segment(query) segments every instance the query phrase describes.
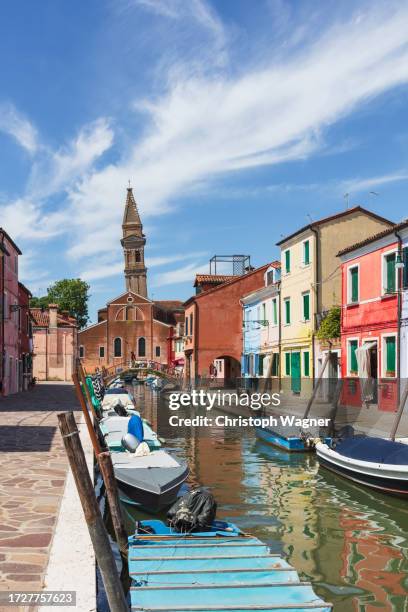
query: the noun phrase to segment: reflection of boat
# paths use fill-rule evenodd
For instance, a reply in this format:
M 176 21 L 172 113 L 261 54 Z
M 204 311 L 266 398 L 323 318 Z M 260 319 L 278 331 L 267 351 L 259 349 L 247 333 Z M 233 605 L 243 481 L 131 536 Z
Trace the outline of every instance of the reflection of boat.
M 309 452 L 315 450 L 315 438 L 319 436 L 319 431 L 314 436 L 303 432 L 297 427 L 289 427 L 285 427 L 285 433 L 283 433 L 279 427 L 274 428 L 270 427 L 256 427 L 256 436 L 260 439 L 267 443 L 290 453 Z M 329 442 L 331 438 L 323 437 L 325 441 Z
M 316 449 L 319 462 L 326 468 L 357 483 L 379 490 L 385 493 L 401 496 L 408 497 L 408 445 L 401 443 L 379 438 L 357 436 L 341 440 L 330 446 L 324 443 L 317 443 Z
M 125 452 L 112 453 L 112 460 L 115 477 L 117 481 L 121 500 L 132 505 L 138 505 L 152 512 L 156 512 L 170 505 L 176 500 L 178 492 L 188 476 L 189 471 L 186 463 L 180 462 L 163 450 L 156 450 L 144 456 L 138 456 L 134 454 Z
M 299 612 L 312 609 L 318 612 L 327 612 L 333 607 L 317 597 L 309 583 L 301 582 L 295 569 L 278 555 L 271 555 L 267 546 L 257 538 L 242 532 L 233 524 L 215 520 L 207 531 L 184 534 L 174 531 L 160 521 L 143 521 L 138 523 L 135 535 L 129 539 L 129 572 L 133 582 L 130 591 L 132 610 L 181 611 L 193 610 L 197 611 L 248 610 L 281 611 L 291 609 Z
M 307 456 L 301 453 L 296 453 L 286 452 L 283 450 L 266 443 L 259 439 L 258 438 L 254 446 L 254 450 L 262 457 L 272 462 L 276 465 L 281 467 L 285 467 L 289 464 L 293 466 L 305 467 L 305 465 L 309 465 L 309 460 L 315 460 L 314 456 L 307 455 Z

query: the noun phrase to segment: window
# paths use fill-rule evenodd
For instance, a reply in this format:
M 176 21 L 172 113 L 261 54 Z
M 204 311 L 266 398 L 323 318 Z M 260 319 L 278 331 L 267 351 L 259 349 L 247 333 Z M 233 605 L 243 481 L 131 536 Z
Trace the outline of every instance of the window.
M 114 357 L 121 357 L 122 355 L 122 341 L 120 337 L 118 337 L 114 339 Z
M 264 363 L 265 355 L 261 355 L 263 354 L 259 355 L 258 368 L 258 374 L 259 376 L 263 376 L 264 372 Z
M 385 377 L 394 377 L 396 373 L 396 336 L 390 336 L 385 338 Z
M 274 298 L 272 301 L 272 320 L 274 325 L 277 325 L 278 320 L 277 305 L 277 298 Z
M 396 252 L 384 256 L 383 280 L 384 284 L 384 293 L 394 293 L 396 290 L 396 270 L 395 266 L 396 262 Z
M 310 376 L 310 362 L 309 351 L 304 351 L 303 354 L 303 370 L 305 378 Z
M 290 273 L 291 262 L 290 259 L 290 251 L 289 249 L 284 252 L 284 257 L 285 273 Z
M 354 266 L 349 268 L 348 275 L 349 273 L 348 284 L 348 303 L 357 303 L 359 300 L 359 270 L 358 266 Z
M 188 336 L 189 334 L 189 319 L 190 318 L 186 317 L 185 324 L 185 335 Z
M 291 368 L 291 357 L 289 352 L 286 352 L 285 355 L 285 374 L 286 376 L 290 376 Z
M 261 317 L 263 322 L 265 322 L 267 318 L 266 315 L 266 303 L 263 303 L 262 306 L 262 317 Z
M 310 321 L 310 293 L 308 292 L 303 294 L 303 320 L 306 321 Z
M 141 262 L 141 255 L 140 251 L 135 251 L 135 262 L 137 263 Z
M 356 354 L 356 351 L 358 347 L 358 340 L 354 339 L 356 340 L 349 340 L 348 343 L 349 344 L 348 357 L 349 373 L 352 374 L 357 374 L 358 372 L 358 366 Z
M 4 291 L 3 298 L 3 315 L 4 319 L 8 319 L 9 317 L 9 308 L 8 295 L 6 291 Z
M 274 270 L 272 269 L 267 272 L 266 279 L 266 284 L 267 286 L 272 284 L 275 282 L 274 275 Z
M 192 337 L 193 333 L 193 313 L 191 313 L 190 316 L 190 334 Z
M 272 376 L 278 376 L 279 372 L 279 355 L 278 353 L 274 353 L 272 356 Z
M 304 265 L 309 265 L 310 263 L 310 244 L 309 240 L 307 240 L 303 242 L 303 261 Z
M 85 347 L 81 345 L 80 347 L 79 345 L 79 356 L 80 358 L 84 358 L 85 356 Z
M 105 356 L 105 347 L 103 346 L 99 346 L 99 356 L 100 358 L 104 358 Z
M 284 301 L 284 305 L 285 319 L 284 323 L 288 326 L 291 322 L 291 313 L 290 302 L 290 298 L 286 298 Z
M 142 337 L 138 339 L 138 356 L 141 357 L 145 357 L 146 355 L 146 342 L 144 337 Z
M 161 353 L 161 349 L 160 346 L 156 346 L 155 349 L 155 355 L 156 357 L 160 357 Z

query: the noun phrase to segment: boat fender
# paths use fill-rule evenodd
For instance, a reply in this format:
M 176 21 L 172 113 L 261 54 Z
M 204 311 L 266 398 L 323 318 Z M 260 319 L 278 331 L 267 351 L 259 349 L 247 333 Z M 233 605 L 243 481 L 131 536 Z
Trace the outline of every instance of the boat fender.
M 121 442 L 121 444 L 125 450 L 126 450 L 131 453 L 135 453 L 137 449 L 140 444 L 138 440 L 133 434 L 127 433 L 122 437 Z
M 150 454 L 150 449 L 147 443 L 145 442 L 143 442 L 139 444 L 134 454 L 135 458 L 136 457 L 146 456 Z
M 139 442 L 143 442 L 144 438 L 143 422 L 140 416 L 135 414 L 130 417 L 128 424 L 128 433 L 129 433 L 136 437 Z

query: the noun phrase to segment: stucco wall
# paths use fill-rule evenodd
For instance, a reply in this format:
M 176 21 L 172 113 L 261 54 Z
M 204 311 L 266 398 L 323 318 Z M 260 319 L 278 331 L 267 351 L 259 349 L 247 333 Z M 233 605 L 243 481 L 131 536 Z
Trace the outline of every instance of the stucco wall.
M 72 328 L 60 328 L 50 330 L 45 328 L 33 330 L 33 348 L 34 352 L 33 363 L 33 375 L 38 380 L 50 380 L 71 381 L 76 353 L 76 330 Z

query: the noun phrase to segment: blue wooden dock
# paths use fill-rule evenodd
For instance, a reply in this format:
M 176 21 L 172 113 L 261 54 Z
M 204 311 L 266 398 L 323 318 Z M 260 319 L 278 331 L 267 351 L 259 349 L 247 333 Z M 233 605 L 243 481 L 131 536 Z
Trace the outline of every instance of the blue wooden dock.
M 182 612 L 193 611 L 208 612 L 260 610 L 273 612 L 290 610 L 296 612 L 311 610 L 319 612 L 329 612 L 333 607 L 316 596 L 310 583 L 301 581 L 296 571 L 279 555 L 270 554 L 268 546 L 255 537 L 243 533 L 232 524 L 221 521 L 215 521 L 210 531 L 198 533 L 182 534 L 173 531 L 161 521 L 153 520 L 139 523 L 138 533 L 129 538 L 129 571 L 132 582 L 130 593 L 132 611 L 157 612 L 172 611 Z

